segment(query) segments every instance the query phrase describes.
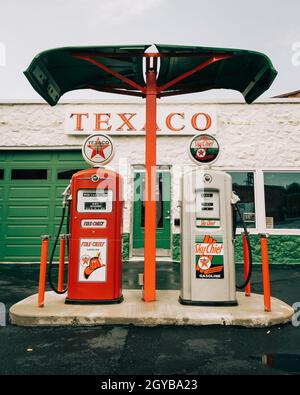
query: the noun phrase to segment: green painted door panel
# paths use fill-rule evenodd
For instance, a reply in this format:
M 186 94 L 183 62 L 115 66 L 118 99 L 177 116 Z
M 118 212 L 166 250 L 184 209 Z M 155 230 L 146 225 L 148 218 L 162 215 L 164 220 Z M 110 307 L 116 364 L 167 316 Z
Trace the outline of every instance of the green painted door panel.
M 39 238 L 41 234 L 46 234 L 49 228 L 48 224 L 40 224 L 42 225 L 34 224 L 30 225 L 26 224 L 11 224 L 6 226 L 5 231 L 7 238 L 11 238 L 34 237 Z
M 8 195 L 10 201 L 15 200 L 21 200 L 28 199 L 32 201 L 32 199 L 38 200 L 42 199 L 42 198 L 47 200 L 48 201 L 51 189 L 50 185 L 49 187 L 41 186 L 36 186 L 28 187 L 28 185 L 26 186 L 13 186 L 9 188 Z
M 48 219 L 49 217 L 50 212 L 49 205 L 44 205 L 42 206 L 38 205 L 34 205 L 33 201 L 31 205 L 10 205 L 10 203 L 7 207 L 7 219 L 16 219 L 21 221 L 26 218 L 39 218 Z
M 17 151 L 11 152 L 10 157 L 11 161 L 15 163 L 21 162 L 25 163 L 30 166 L 32 162 L 37 162 L 38 166 L 36 167 L 40 167 L 40 164 L 44 162 L 50 162 L 53 156 L 53 153 L 48 151 L 42 151 L 44 152 L 38 151 L 30 151 L 30 161 L 28 161 L 28 155 L 29 151 L 25 150 L 23 151 Z
M 164 171 L 157 171 L 156 183 L 157 203 L 157 215 L 156 246 L 157 249 L 169 250 L 170 248 L 171 231 L 170 226 L 170 172 Z M 143 199 L 144 193 L 145 175 L 145 171 L 136 171 L 134 174 L 134 194 L 133 215 L 134 213 L 133 222 L 133 248 L 136 249 L 144 248 L 144 204 Z

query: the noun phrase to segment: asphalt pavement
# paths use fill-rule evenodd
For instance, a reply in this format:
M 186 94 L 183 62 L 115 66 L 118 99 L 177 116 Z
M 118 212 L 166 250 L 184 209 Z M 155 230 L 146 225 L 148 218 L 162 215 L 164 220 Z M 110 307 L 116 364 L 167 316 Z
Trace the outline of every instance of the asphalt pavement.
M 148 375 L 157 374 L 197 374 L 202 375 L 219 374 L 300 374 L 300 326 L 286 325 L 261 329 L 252 329 L 236 327 L 217 326 L 203 327 L 186 327 L 164 326 L 152 327 L 116 326 L 41 328 L 24 328 L 11 325 L 7 318 L 7 325 L 0 328 L 0 374 L 90 374 L 94 375 L 115 374 L 119 375 L 142 374 Z M 38 265 L 0 264 L 0 302 L 5 304 L 7 313 L 10 306 L 23 298 L 37 292 Z M 300 301 L 300 265 L 271 265 L 271 294 L 291 305 Z M 158 263 L 157 268 L 157 289 L 179 289 L 179 265 L 175 263 Z M 142 263 L 124 263 L 123 288 L 138 288 L 138 274 L 143 271 Z M 259 266 L 255 266 L 252 281 L 252 291 L 261 293 L 261 275 Z M 237 269 L 238 281 L 242 282 L 240 265 Z

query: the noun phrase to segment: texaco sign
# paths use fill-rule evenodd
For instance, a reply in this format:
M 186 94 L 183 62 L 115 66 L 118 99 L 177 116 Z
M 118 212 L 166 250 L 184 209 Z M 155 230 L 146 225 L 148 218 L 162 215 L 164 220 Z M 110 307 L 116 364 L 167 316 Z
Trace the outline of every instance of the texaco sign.
M 85 161 L 89 164 L 94 167 L 102 166 L 102 165 L 106 164 L 112 160 L 114 153 L 114 148 L 112 140 L 108 136 L 104 134 L 93 134 L 86 139 L 83 144 L 82 149 L 82 154 Z
M 110 135 L 145 135 L 145 110 L 139 105 L 129 103 L 129 104 L 108 105 L 104 104 L 85 106 L 81 105 L 73 106 L 67 106 L 65 114 L 64 129 L 67 134 L 78 135 L 97 133 L 104 133 Z M 216 132 L 216 112 L 214 106 L 202 105 L 175 104 L 169 105 L 159 104 L 157 112 L 157 135 L 194 135 L 201 132 L 206 133 Z

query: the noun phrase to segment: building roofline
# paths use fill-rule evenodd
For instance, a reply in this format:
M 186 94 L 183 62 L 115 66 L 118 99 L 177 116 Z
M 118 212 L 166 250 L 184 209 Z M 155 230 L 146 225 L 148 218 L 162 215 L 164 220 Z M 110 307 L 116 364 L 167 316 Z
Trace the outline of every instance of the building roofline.
M 300 90 L 296 90 L 296 91 L 286 93 L 279 95 L 273 97 L 275 98 L 287 98 L 294 99 L 290 96 L 300 95 Z

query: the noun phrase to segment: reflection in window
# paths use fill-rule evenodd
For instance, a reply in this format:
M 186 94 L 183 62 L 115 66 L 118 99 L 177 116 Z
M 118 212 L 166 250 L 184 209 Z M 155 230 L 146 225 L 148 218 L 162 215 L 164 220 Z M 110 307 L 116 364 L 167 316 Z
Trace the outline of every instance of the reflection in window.
M 65 180 L 65 179 L 69 180 L 73 177 L 71 176 L 82 169 L 60 169 L 62 170 L 58 170 L 57 175 L 57 179 L 61 180 L 59 179 Z
M 232 178 L 232 188 L 240 198 L 240 202 L 238 204 L 243 217 L 243 219 L 247 227 L 255 228 L 256 225 L 255 216 L 254 187 L 254 172 L 228 172 Z M 242 223 L 238 215 L 237 218 L 237 227 L 242 229 Z
M 266 172 L 264 174 L 266 215 L 266 228 L 277 228 L 294 229 L 300 227 L 300 173 L 294 172 Z
M 164 203 L 163 198 L 163 175 L 161 172 L 157 174 L 156 179 L 156 227 L 159 228 L 163 228 L 164 224 L 163 223 L 163 207 Z M 141 201 L 142 199 L 141 226 L 143 229 L 145 225 L 145 173 L 139 173 L 142 178 L 141 180 L 142 190 Z M 137 193 L 139 192 L 137 189 Z
M 30 180 L 39 179 L 47 179 L 48 177 L 48 170 L 46 169 L 12 169 L 11 175 L 11 179 L 16 180 L 23 180 L 32 179 Z

